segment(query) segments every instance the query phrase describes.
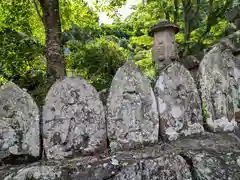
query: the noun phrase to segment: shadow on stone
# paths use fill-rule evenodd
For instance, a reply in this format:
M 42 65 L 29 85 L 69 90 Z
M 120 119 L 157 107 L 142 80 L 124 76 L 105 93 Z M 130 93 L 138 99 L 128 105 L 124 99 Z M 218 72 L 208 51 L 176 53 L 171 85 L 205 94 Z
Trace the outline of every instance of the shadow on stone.
M 37 161 L 40 160 L 40 157 L 35 157 L 28 154 L 19 154 L 21 155 L 10 154 L 9 156 L 2 158 L 1 162 L 0 163 L 1 167 L 3 165 L 14 165 L 29 164 Z
M 182 152 L 178 154 L 185 160 L 189 167 L 190 173 L 191 171 L 192 180 L 199 180 L 199 178 L 197 176 L 194 168 L 192 159 Z

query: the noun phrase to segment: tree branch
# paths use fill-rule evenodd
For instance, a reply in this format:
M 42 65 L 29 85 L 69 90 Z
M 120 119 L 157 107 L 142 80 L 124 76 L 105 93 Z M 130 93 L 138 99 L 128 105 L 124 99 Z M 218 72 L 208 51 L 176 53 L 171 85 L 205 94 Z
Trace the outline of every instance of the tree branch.
M 198 42 L 200 43 L 205 37 L 209 32 L 210 31 L 212 26 L 216 25 L 218 23 L 217 18 L 221 18 L 224 17 L 225 13 L 227 10 L 232 4 L 233 0 L 227 0 L 223 7 L 221 8 L 219 8 L 215 10 L 213 8 L 214 3 L 213 1 L 215 0 L 210 0 L 209 3 L 209 11 L 208 16 L 206 29 L 205 30 Z
M 36 11 L 39 17 L 43 24 L 44 24 L 44 21 L 43 17 L 42 17 L 40 12 L 38 8 L 38 4 L 37 4 L 36 0 L 32 0 Z M 40 4 L 41 4 L 41 2 L 43 1 L 39 0 Z

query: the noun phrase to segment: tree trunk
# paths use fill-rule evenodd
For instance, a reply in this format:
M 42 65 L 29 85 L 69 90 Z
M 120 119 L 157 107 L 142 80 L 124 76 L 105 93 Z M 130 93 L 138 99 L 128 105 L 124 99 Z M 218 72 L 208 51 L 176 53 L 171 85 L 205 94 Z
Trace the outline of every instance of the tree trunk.
M 178 0 L 174 0 L 174 23 L 177 23 L 178 21 L 178 14 L 179 8 L 179 4 Z
M 184 21 L 184 40 L 186 44 L 189 40 L 190 34 L 190 18 L 192 18 L 188 16 L 190 16 L 189 12 L 191 9 L 191 2 L 188 0 L 182 0 L 183 11 Z
M 61 40 L 61 25 L 59 13 L 59 1 L 57 0 L 39 0 L 43 14 L 43 21 L 45 29 L 46 39 L 46 49 L 47 69 L 47 73 L 48 79 L 50 83 L 54 83 L 57 79 L 62 79 L 65 75 L 66 74 L 64 58 L 63 53 L 63 48 Z

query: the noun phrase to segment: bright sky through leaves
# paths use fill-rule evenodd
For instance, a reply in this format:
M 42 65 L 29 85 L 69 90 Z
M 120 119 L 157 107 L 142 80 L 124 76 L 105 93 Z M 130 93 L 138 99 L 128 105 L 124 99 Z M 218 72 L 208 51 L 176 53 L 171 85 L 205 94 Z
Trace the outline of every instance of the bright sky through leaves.
M 124 19 L 129 15 L 130 15 L 133 10 L 131 9 L 130 9 L 132 5 L 136 5 L 142 1 L 140 0 L 128 0 L 126 5 L 119 9 L 120 14 L 122 15 L 122 19 Z M 103 12 L 99 12 L 100 21 L 100 25 L 102 23 L 106 24 L 110 24 L 114 21 L 106 15 L 107 14 Z M 91 0 L 86 0 L 89 4 L 90 3 L 91 6 Z

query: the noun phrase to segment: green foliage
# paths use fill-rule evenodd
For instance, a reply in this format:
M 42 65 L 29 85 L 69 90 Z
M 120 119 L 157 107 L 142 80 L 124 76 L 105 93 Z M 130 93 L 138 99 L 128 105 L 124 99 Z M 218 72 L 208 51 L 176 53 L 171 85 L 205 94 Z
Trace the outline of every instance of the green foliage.
M 0 6 L 0 10 L 1 14 L 0 15 L 0 31 L 4 30 L 6 28 L 11 27 L 11 29 L 13 29 L 17 31 L 27 32 L 30 33 L 30 24 L 28 20 L 28 19 L 31 15 L 30 8 L 31 10 L 31 4 L 29 0 L 18 0 L 8 1 L 4 0 L 6 1 L 1 1 Z
M 202 112 L 203 118 L 203 122 L 206 123 L 208 118 L 209 118 L 209 115 L 206 108 L 206 105 L 202 103 Z
M 86 79 L 98 89 L 96 90 L 100 90 L 107 87 L 111 84 L 111 81 L 116 72 L 119 67 L 123 65 L 127 56 L 126 51 L 122 48 L 115 42 L 110 40 L 112 38 L 105 38 L 101 37 L 89 42 L 86 44 L 84 44 L 79 41 L 73 40 L 74 41 L 69 41 L 67 45 L 70 49 L 71 53 L 69 58 L 67 58 L 68 69 L 73 69 L 77 70 L 77 73 Z
M 102 30 L 102 34 L 106 36 L 113 35 L 119 38 L 122 38 L 129 39 L 131 35 L 132 36 L 136 34 L 134 34 L 134 30 L 133 28 L 130 24 L 124 23 L 113 23 L 115 24 L 107 25 L 109 24 L 105 25 L 102 25 L 101 30 Z
M 93 40 L 98 37 L 99 37 L 101 33 L 100 29 L 84 29 L 81 27 L 76 26 L 78 25 L 73 24 L 72 25 L 71 29 L 63 31 L 62 36 L 62 43 L 65 45 L 68 41 L 73 40 L 77 40 L 81 42 L 82 43 L 86 43 L 91 40 Z
M 28 89 L 30 93 L 32 92 L 33 97 L 36 97 L 37 102 L 40 102 L 43 97 L 39 98 L 39 96 L 45 96 L 42 94 L 35 94 L 39 89 L 44 87 L 45 81 L 39 75 L 45 74 L 45 60 L 43 56 L 43 52 L 44 46 L 37 41 L 25 34 L 21 33 L 8 29 L 0 32 L 0 63 L 1 75 L 0 82 L 1 84 L 7 81 L 7 80 L 11 80 L 15 83 L 19 85 L 20 87 Z
M 39 70 L 39 64 L 42 69 L 44 65 L 39 57 L 43 52 L 43 46 L 38 42 L 27 35 L 26 34 L 17 32 L 10 29 L 7 29 L 0 33 L 0 66 L 3 72 L 3 76 L 7 78 L 14 78 L 23 74 L 28 71 L 33 70 L 37 65 L 37 70 Z
M 81 29 L 87 30 L 91 29 L 91 30 L 100 28 L 98 24 L 98 16 L 96 12 L 91 9 L 85 1 L 81 0 L 68 1 L 64 0 L 60 0 L 60 12 L 62 29 L 65 30 L 67 30 L 71 28 L 73 23 L 79 27 L 81 27 Z
M 36 6 L 39 10 L 41 5 L 34 6 L 33 1 L 27 0 L 12 1 L 2 0 L 0 6 L 0 50 L 0 67 L 1 71 L 0 82 L 2 84 L 8 80 L 11 80 L 20 86 L 20 87 L 28 89 L 28 91 L 35 99 L 39 105 L 42 105 L 46 94 L 49 87 L 46 87 L 46 78 L 45 71 L 46 61 L 44 57 L 44 52 L 45 34 L 43 25 L 40 16 L 43 14 L 36 12 Z M 92 11 L 86 4 L 81 1 L 72 2 L 68 1 L 60 0 L 60 13 L 63 29 L 70 31 L 65 31 L 65 39 L 69 40 L 80 37 L 85 38 L 81 41 L 86 41 L 90 39 L 95 40 L 93 34 L 101 29 L 98 24 L 98 17 L 96 13 Z M 69 29 L 73 23 L 82 27 L 78 32 L 75 32 L 76 28 Z M 75 36 L 72 38 L 72 34 Z
M 41 71 L 34 72 L 28 71 L 22 76 L 18 79 L 13 82 L 17 84 L 22 88 L 23 88 L 27 89 L 29 94 L 33 97 L 38 105 L 41 106 L 44 104 L 44 100 L 49 89 L 50 88 L 47 84 L 47 78 L 45 72 Z
M 136 61 L 136 63 L 140 68 L 150 79 L 154 79 L 155 75 L 155 69 L 152 58 L 152 53 L 151 49 L 153 42 L 152 38 L 146 35 L 141 35 L 143 36 L 135 37 L 131 37 L 130 39 L 130 43 L 133 48 L 134 46 L 135 52 L 134 60 Z
M 8 82 L 9 81 L 5 78 L 1 76 L 0 77 L 0 86 Z
M 37 102 L 41 104 L 44 98 L 42 93 L 36 93 L 41 89 L 45 89 L 45 81 L 41 78 L 39 74 L 45 74 L 45 59 L 43 56 L 44 50 L 44 46 L 38 40 L 44 41 L 44 32 L 43 27 L 39 18 L 34 8 L 32 1 L 28 0 L 16 0 L 10 1 L 2 0 L 0 6 L 0 50 L 0 70 L 1 68 L 0 85 L 10 80 L 19 85 L 20 87 L 28 89 L 31 95 L 35 98 Z
M 156 77 L 156 73 L 155 69 L 151 56 L 151 52 L 148 52 L 144 59 L 142 59 L 136 62 L 136 63 L 140 68 L 148 77 L 148 78 L 152 80 Z

